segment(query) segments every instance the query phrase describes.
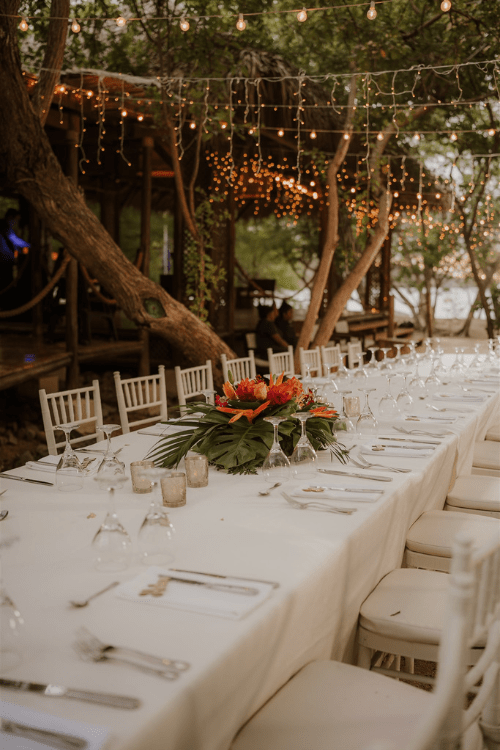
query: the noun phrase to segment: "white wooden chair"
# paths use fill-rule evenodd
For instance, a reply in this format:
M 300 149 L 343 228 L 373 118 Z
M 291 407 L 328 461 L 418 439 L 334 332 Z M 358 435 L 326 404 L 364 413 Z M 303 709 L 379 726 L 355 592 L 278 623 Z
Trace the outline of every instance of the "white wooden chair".
M 500 519 L 500 477 L 471 475 L 459 475 L 453 486 L 448 492 L 444 509 L 448 511 L 485 515 Z
M 197 396 L 202 395 L 204 391 L 210 390 L 214 391 L 213 384 L 212 364 L 210 359 L 203 365 L 182 369 L 178 366 L 175 367 L 175 375 L 179 405 L 181 415 L 185 414 L 186 410 L 182 408 L 186 405 L 187 399 Z M 209 402 L 213 404 L 214 399 L 212 394 L 209 398 Z
M 360 360 L 359 358 L 362 354 L 362 346 L 360 341 L 356 341 L 352 342 L 348 342 L 347 349 L 348 347 L 348 365 L 349 369 L 359 366 Z
M 136 427 L 159 420 L 163 421 L 168 418 L 167 409 L 167 400 L 164 365 L 159 365 L 158 374 L 142 377 L 121 379 L 120 372 L 115 371 L 114 376 L 118 406 L 123 434 L 129 433 L 131 427 Z M 141 412 L 147 415 L 133 421 L 128 420 L 132 412 Z
M 247 332 L 245 335 L 246 344 L 247 348 L 249 354 L 254 351 L 257 347 L 256 340 L 256 336 L 255 332 Z M 256 367 L 267 368 L 268 363 L 265 359 L 258 357 L 254 355 L 254 359 Z
M 309 374 L 313 377 L 321 377 L 323 373 L 322 370 L 321 355 L 319 347 L 312 349 L 306 350 L 299 346 L 299 352 L 301 375 L 303 379 L 307 374 L 307 367 L 309 367 Z
M 477 581 L 470 572 L 470 541 L 463 539 L 456 543 L 454 551 L 454 573 L 446 577 L 448 590 L 435 691 L 431 693 L 379 674 L 375 674 L 351 665 L 333 661 L 314 661 L 303 668 L 270 699 L 244 726 L 233 741 L 231 750 L 330 750 L 442 750 L 460 747 L 464 750 L 477 750 L 482 747 L 481 733 L 477 721 L 483 704 L 487 706 L 482 719 L 483 732 L 493 734 L 498 723 L 498 712 L 495 718 L 495 702 L 498 698 L 498 650 L 500 645 L 498 609 L 495 622 L 489 628 L 486 658 L 479 668 L 465 676 L 467 643 L 474 621 L 473 603 L 477 602 L 483 576 Z M 482 677 L 483 683 L 471 706 L 466 712 L 463 708 L 466 691 Z
M 228 360 L 226 354 L 221 354 L 221 362 L 224 381 L 229 380 L 229 369 L 231 372 L 234 383 L 238 383 L 245 378 L 255 379 L 256 375 L 256 367 L 254 354 L 253 350 L 249 350 L 249 357 L 237 358 Z
M 64 449 L 66 441 L 62 431 L 57 430 L 58 436 L 62 439 L 56 440 L 55 427 L 60 424 L 79 423 L 85 434 L 71 438 L 71 444 L 76 445 L 94 438 L 98 441 L 104 439 L 104 434 L 98 428 L 103 422 L 99 384 L 99 380 L 94 380 L 91 386 L 47 394 L 45 389 L 40 389 L 39 393 L 44 427 L 48 449 L 50 455 L 57 455 L 60 448 Z
M 337 368 L 340 366 L 341 360 L 341 352 L 340 345 L 336 345 L 332 346 L 320 346 L 321 358 L 324 369 L 326 365 L 326 367 Z
M 289 346 L 287 352 L 273 352 L 272 348 L 267 348 L 269 372 L 274 376 L 278 376 L 282 373 L 287 377 L 291 378 L 295 375 L 294 358 L 293 347 Z

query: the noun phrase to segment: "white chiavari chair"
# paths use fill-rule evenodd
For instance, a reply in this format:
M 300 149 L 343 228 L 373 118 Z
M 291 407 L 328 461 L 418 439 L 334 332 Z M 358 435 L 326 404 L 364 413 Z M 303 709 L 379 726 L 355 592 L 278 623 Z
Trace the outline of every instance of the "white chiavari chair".
M 292 377 L 295 375 L 293 347 L 289 345 L 287 352 L 273 352 L 272 348 L 267 348 L 269 372 L 274 376 L 278 376 L 283 372 L 285 377 Z
M 211 360 L 207 360 L 205 364 L 189 368 L 183 369 L 178 366 L 175 367 L 175 375 L 179 405 L 181 415 L 185 414 L 186 410 L 182 408 L 186 405 L 187 399 L 197 396 L 202 395 L 204 391 L 213 391 L 213 382 L 212 365 Z M 209 395 L 209 402 L 213 404 L 214 400 L 213 395 Z
M 120 372 L 115 371 L 114 376 L 118 406 L 123 434 L 129 433 L 131 427 L 136 427 L 159 420 L 164 421 L 168 419 L 167 408 L 167 398 L 165 378 L 165 365 L 159 365 L 158 374 L 140 377 L 121 379 Z M 134 412 L 140 412 L 140 418 L 130 421 L 129 416 Z
M 307 374 L 307 368 L 309 368 L 309 374 L 313 377 L 321 377 L 323 374 L 322 370 L 321 355 L 319 347 L 312 349 L 306 350 L 299 346 L 299 352 L 301 375 L 303 379 Z
M 323 367 L 338 368 L 341 362 L 341 352 L 340 345 L 335 345 L 331 346 L 320 346 L 321 358 Z
M 59 448 L 64 448 L 66 442 L 64 435 L 61 431 L 57 431 L 62 438 L 56 441 L 55 432 L 55 427 L 60 424 L 67 424 L 73 422 L 79 423 L 86 434 L 71 438 L 71 444 L 76 445 L 94 438 L 98 441 L 104 439 L 104 434 L 98 428 L 103 422 L 99 384 L 99 380 L 94 380 L 91 386 L 51 393 L 47 394 L 45 389 L 40 389 L 39 393 L 44 427 L 48 449 L 50 455 L 57 455 Z
M 229 380 L 229 370 L 231 372 L 234 383 L 238 383 L 245 378 L 254 379 L 256 376 L 256 367 L 254 354 L 253 350 L 249 350 L 249 357 L 237 358 L 229 360 L 225 354 L 221 354 L 221 362 L 224 381 Z
M 348 361 L 348 365 L 349 369 L 352 369 L 360 364 L 360 356 L 362 356 L 362 346 L 360 341 L 356 341 L 352 342 L 348 342 L 347 347 Z

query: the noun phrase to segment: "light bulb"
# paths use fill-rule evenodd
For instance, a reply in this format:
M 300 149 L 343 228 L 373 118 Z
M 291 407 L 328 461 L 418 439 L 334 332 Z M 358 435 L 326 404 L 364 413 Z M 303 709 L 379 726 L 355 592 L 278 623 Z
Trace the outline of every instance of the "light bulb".
M 307 13 L 305 8 L 302 9 L 302 10 L 297 13 L 297 20 L 300 22 L 305 22 L 307 19 Z
M 125 18 L 120 16 L 120 17 L 117 18 L 116 21 L 117 26 L 121 28 L 125 26 L 127 21 L 126 20 Z
M 349 140 L 350 138 L 350 134 L 348 133 L 344 133 L 343 136 L 344 140 Z
M 314 129 L 312 132 L 311 130 L 310 137 L 312 139 L 316 139 L 317 137 L 316 131 Z
M 187 32 L 189 30 L 190 26 L 189 22 L 188 21 L 185 17 L 182 17 L 179 24 L 180 27 L 183 32 Z
M 441 196 L 441 194 L 440 193 L 436 193 L 435 195 L 436 199 L 438 199 L 439 200 Z
M 381 132 L 380 131 L 377 135 L 377 140 L 382 141 L 384 137 L 383 133 Z
M 370 20 L 375 20 L 377 16 L 377 12 L 375 8 L 375 1 L 371 0 L 370 8 L 367 12 L 367 18 Z
M 192 130 L 196 129 L 196 124 L 195 122 L 191 122 L 189 126 Z
M 128 113 L 127 112 L 124 108 L 122 111 L 121 109 L 121 115 L 122 117 L 126 117 Z
M 246 27 L 246 23 L 244 19 L 243 14 L 240 13 L 236 24 L 236 28 L 240 31 L 244 31 Z
M 144 115 L 140 114 L 137 116 L 137 120 L 141 122 L 144 120 Z
M 458 137 L 456 133 L 452 133 L 450 136 L 450 140 L 455 141 L 456 141 Z
M 451 0 L 443 0 L 441 3 L 441 10 L 444 12 L 448 12 L 451 8 L 452 5 Z
M 221 128 L 222 129 L 226 129 L 227 127 L 227 122 L 223 121 L 222 120 L 220 124 Z
M 283 137 L 284 135 L 284 131 L 285 130 L 282 129 L 278 130 L 278 135 L 279 137 Z
M 29 26 L 27 21 L 26 18 L 23 17 L 19 25 L 20 30 L 24 32 L 28 30 Z
M 420 139 L 420 134 L 416 133 L 415 133 L 413 137 L 414 137 L 414 140 L 419 141 Z
M 74 19 L 71 26 L 71 30 L 75 33 L 81 32 L 80 31 L 81 28 L 80 25 L 76 19 Z
M 495 134 L 495 130 L 496 129 L 492 128 L 488 130 L 488 135 L 490 136 L 494 136 Z
M 397 191 L 395 191 L 393 195 L 394 195 L 395 198 L 398 198 L 399 196 L 399 192 Z

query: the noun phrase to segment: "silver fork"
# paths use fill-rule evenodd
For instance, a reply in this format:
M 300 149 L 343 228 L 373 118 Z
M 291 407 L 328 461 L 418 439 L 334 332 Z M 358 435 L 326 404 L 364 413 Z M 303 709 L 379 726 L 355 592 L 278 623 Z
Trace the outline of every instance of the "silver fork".
M 160 668 L 173 670 L 177 672 L 186 670 L 190 667 L 189 663 L 185 661 L 159 657 L 137 650 L 128 647 L 116 646 L 102 642 L 86 628 L 82 627 L 77 632 L 80 642 L 86 643 L 91 649 L 102 652 L 103 656 L 115 658 L 114 654 L 131 657 L 135 659 L 139 658 Z
M 419 435 L 435 437 L 440 437 L 449 434 L 455 434 L 450 431 L 446 430 L 438 432 L 431 432 L 423 430 L 417 429 L 413 429 L 409 430 L 401 427 L 394 426 L 393 429 L 398 432 L 410 435 Z
M 317 501 L 308 501 L 304 502 L 292 497 L 283 491 L 281 494 L 288 503 L 293 507 L 300 509 L 306 509 L 311 507 L 323 510 L 327 512 L 337 513 L 339 514 L 350 515 L 358 510 L 356 508 L 350 509 L 346 509 L 328 505 L 328 504 Z
M 174 680 L 178 678 L 180 673 L 177 671 L 166 667 L 162 669 L 159 667 L 149 666 L 139 662 L 116 656 L 112 653 L 103 652 L 103 650 L 94 647 L 84 641 L 77 640 L 73 644 L 75 651 L 80 655 L 83 660 L 96 662 L 112 660 L 111 661 L 131 666 L 144 673 L 161 677 L 170 680 Z
M 359 454 L 356 461 L 351 455 L 350 459 L 357 467 L 362 468 L 377 468 L 382 469 L 389 472 L 402 473 L 407 473 L 411 472 L 411 469 L 405 469 L 397 467 L 391 467 L 387 466 L 377 463 L 373 463 L 368 461 Z

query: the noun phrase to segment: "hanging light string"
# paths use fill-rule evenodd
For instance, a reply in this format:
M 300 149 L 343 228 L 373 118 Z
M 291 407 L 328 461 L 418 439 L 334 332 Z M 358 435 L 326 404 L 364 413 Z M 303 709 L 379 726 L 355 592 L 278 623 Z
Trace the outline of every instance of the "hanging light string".
M 79 161 L 79 168 L 82 174 L 85 174 L 84 164 L 90 163 L 86 156 L 83 144 L 84 135 L 86 131 L 86 127 L 85 126 L 86 120 L 84 112 L 84 98 L 83 93 L 80 100 L 80 116 L 81 124 L 80 128 L 79 147 L 81 157 Z M 83 72 L 80 77 L 80 89 L 82 93 L 83 91 Z
M 297 161 L 296 165 L 297 173 L 297 180 L 300 185 L 301 181 L 301 135 L 302 115 L 302 103 L 303 99 L 302 92 L 303 80 L 304 76 L 301 74 L 298 78 L 298 89 L 297 96 L 298 100 L 297 105 L 297 113 L 296 117 L 297 121 Z
M 132 165 L 125 156 L 124 151 L 125 125 L 125 119 L 128 115 L 127 111 L 125 107 L 125 85 L 122 80 L 122 84 L 121 107 L 120 112 L 121 118 L 119 123 L 120 125 L 120 135 L 119 142 L 120 146 L 118 152 L 123 160 L 127 163 L 128 167 Z

